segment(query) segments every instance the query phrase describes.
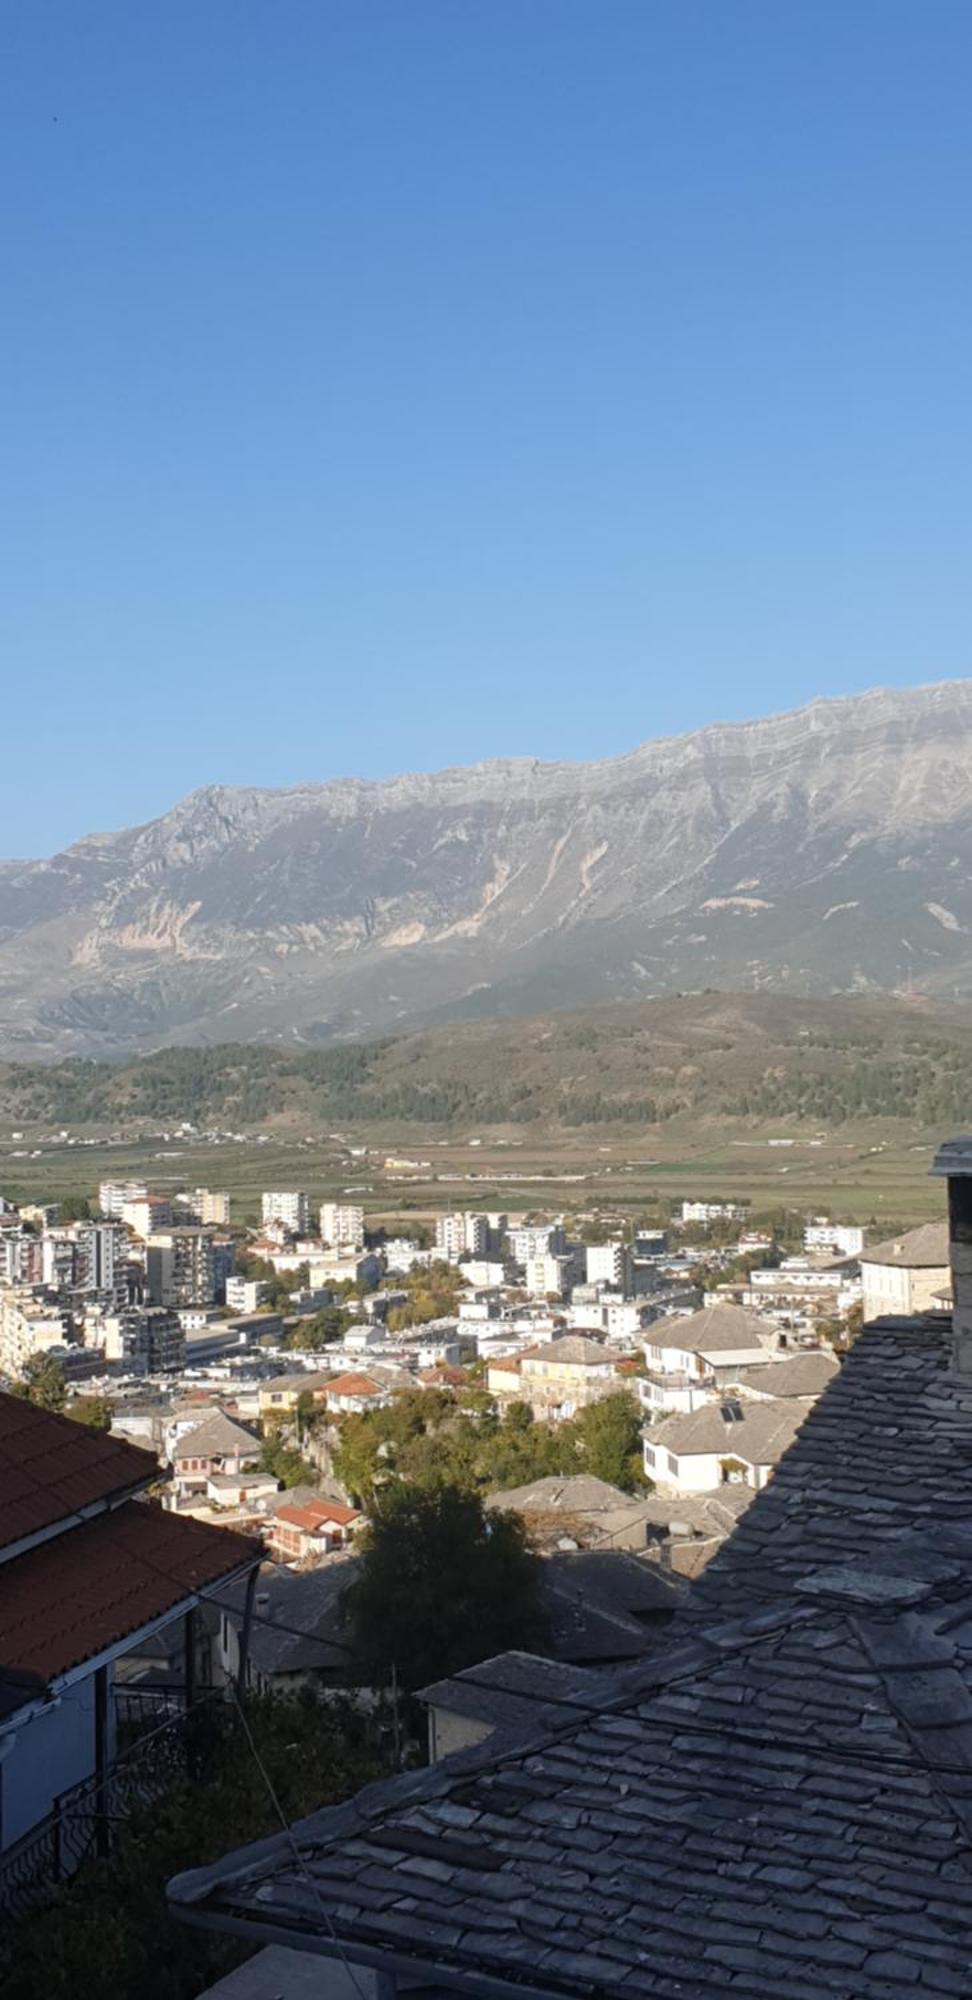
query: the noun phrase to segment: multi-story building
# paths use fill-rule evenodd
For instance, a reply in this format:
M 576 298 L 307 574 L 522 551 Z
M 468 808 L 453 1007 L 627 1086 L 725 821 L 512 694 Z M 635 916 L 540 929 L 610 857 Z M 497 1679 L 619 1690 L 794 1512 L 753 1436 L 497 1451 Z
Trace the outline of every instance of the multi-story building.
M 524 1267 L 530 1259 L 549 1254 L 555 1256 L 563 1254 L 566 1246 L 565 1232 L 560 1222 L 551 1224 L 535 1225 L 519 1225 L 510 1229 L 508 1235 L 509 1248 L 512 1260 Z
M 0 1285 L 29 1285 L 41 1283 L 43 1274 L 42 1251 L 42 1238 L 25 1229 L 15 1228 L 10 1229 L 4 1228 L 0 1233 Z
M 149 1304 L 176 1308 L 196 1304 L 213 1303 L 215 1294 L 212 1238 L 201 1228 L 184 1227 L 155 1233 L 148 1238 L 146 1246 L 146 1288 Z
M 861 1227 L 845 1226 L 831 1222 L 828 1218 L 818 1216 L 804 1228 L 804 1247 L 806 1251 L 829 1251 L 843 1257 L 860 1256 L 864 1246 L 864 1231 Z
M 104 1347 L 106 1361 L 130 1368 L 136 1374 L 176 1373 L 183 1369 L 185 1358 L 185 1333 L 176 1311 L 163 1307 L 149 1307 L 124 1310 L 104 1317 L 100 1323 L 88 1325 L 88 1337 Z
M 229 1227 L 231 1219 L 231 1196 L 226 1190 L 195 1189 L 194 1201 L 199 1221 L 203 1226 Z
M 248 1279 L 240 1275 L 233 1275 L 226 1280 L 225 1303 L 233 1312 L 254 1313 L 271 1295 L 272 1287 L 269 1281 Z
M 264 1227 L 276 1222 L 282 1224 L 291 1234 L 306 1235 L 309 1228 L 310 1206 L 307 1194 L 301 1191 L 266 1191 L 261 1196 L 261 1214 Z
M 100 1183 L 98 1200 L 101 1214 L 108 1218 L 121 1219 L 125 1204 L 145 1200 L 148 1196 L 148 1188 L 144 1182 L 133 1180 L 122 1182 L 107 1180 Z
M 489 1223 L 486 1215 L 472 1212 L 457 1212 L 437 1217 L 435 1243 L 437 1255 L 451 1263 L 457 1263 L 465 1257 L 481 1258 L 485 1255 L 489 1244 Z
M 745 1209 L 741 1204 L 723 1201 L 683 1200 L 681 1207 L 681 1220 L 683 1224 L 692 1223 L 707 1225 L 714 1222 L 740 1220 L 745 1216 Z
M 11 1287 L 0 1291 L 0 1371 L 16 1380 L 21 1378 L 26 1364 L 32 1355 L 68 1346 L 74 1341 L 74 1324 L 71 1314 L 61 1305 L 40 1295 L 33 1288 Z
M 525 1289 L 533 1296 L 540 1297 L 551 1296 L 562 1298 L 571 1286 L 576 1270 L 574 1257 L 566 1252 L 559 1254 L 541 1252 L 528 1257 L 523 1264 Z
M 588 1246 L 586 1250 L 586 1280 L 588 1284 L 605 1284 L 623 1293 L 627 1293 L 630 1288 L 630 1255 L 622 1240 L 614 1240 L 601 1244 Z
M 127 1294 L 127 1269 L 129 1258 L 129 1242 L 127 1230 L 122 1224 L 115 1222 L 102 1223 L 82 1222 L 75 1226 L 76 1254 L 75 1283 L 83 1293 L 111 1294 L 122 1301 Z
M 864 1322 L 887 1315 L 909 1315 L 931 1310 L 940 1295 L 949 1291 L 951 1283 L 948 1225 L 932 1223 L 924 1225 L 880 1245 L 866 1247 L 861 1257 L 862 1302 Z
M 579 1334 L 569 1334 L 523 1351 L 517 1356 L 489 1363 L 486 1384 L 501 1404 L 519 1400 L 528 1403 L 537 1419 L 559 1420 L 573 1417 L 577 1411 L 613 1392 L 624 1384 L 618 1370 L 619 1357 L 603 1344 Z
M 168 1197 L 156 1195 L 145 1195 L 122 1203 L 120 1219 L 139 1239 L 146 1242 L 150 1235 L 172 1225 L 172 1203 Z
M 362 1206 L 325 1201 L 320 1208 L 320 1235 L 325 1244 L 333 1248 L 346 1246 L 362 1248 L 365 1240 L 365 1213 Z

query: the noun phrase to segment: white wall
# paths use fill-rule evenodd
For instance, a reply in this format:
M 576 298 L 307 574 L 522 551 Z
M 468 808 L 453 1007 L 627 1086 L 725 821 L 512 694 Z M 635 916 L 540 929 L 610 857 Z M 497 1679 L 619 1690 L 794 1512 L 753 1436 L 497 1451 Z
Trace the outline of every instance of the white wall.
M 5 1850 L 47 1815 L 56 1796 L 93 1774 L 95 1766 L 94 1681 L 93 1675 L 66 1690 L 59 1700 L 25 1722 L 16 1733 L 13 1748 L 0 1765 L 0 1787 L 2 1791 L 2 1842 Z

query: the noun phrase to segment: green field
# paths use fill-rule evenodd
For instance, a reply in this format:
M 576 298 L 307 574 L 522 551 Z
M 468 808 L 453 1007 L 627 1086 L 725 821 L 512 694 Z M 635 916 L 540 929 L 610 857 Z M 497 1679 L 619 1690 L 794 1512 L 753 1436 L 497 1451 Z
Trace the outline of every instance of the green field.
M 70 1144 L 27 1132 L 14 1144 L 0 1134 L 0 1194 L 17 1201 L 96 1195 L 101 1178 L 141 1178 L 159 1191 L 200 1185 L 230 1190 L 235 1223 L 256 1219 L 262 1189 L 300 1186 L 316 1202 L 341 1192 L 353 1193 L 376 1222 L 398 1216 L 426 1217 L 452 1207 L 597 1214 L 635 1219 L 652 1217 L 668 1199 L 723 1196 L 749 1200 L 757 1211 L 782 1207 L 825 1212 L 884 1230 L 942 1215 L 942 1184 L 928 1176 L 936 1144 L 951 1128 L 916 1135 L 896 1122 L 880 1121 L 827 1136 L 786 1131 L 787 1145 L 769 1144 L 780 1133 L 741 1124 L 714 1131 L 678 1122 L 644 1131 L 600 1127 L 582 1134 L 505 1132 L 443 1139 L 439 1130 L 349 1130 L 340 1142 L 276 1138 L 259 1142 L 190 1143 L 152 1139 Z M 421 1163 L 417 1172 L 387 1172 L 383 1162 L 390 1153 Z M 368 1158 L 352 1157 L 350 1147 L 368 1147 Z

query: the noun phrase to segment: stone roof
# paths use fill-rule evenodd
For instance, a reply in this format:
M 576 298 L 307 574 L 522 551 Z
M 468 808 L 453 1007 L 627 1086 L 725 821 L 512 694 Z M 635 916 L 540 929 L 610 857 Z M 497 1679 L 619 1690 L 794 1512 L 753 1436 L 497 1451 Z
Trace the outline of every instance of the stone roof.
M 885 1265 L 907 1268 L 946 1268 L 949 1264 L 949 1231 L 946 1223 L 929 1223 L 907 1232 L 900 1237 L 863 1249 L 860 1258 L 861 1263 Z
M 260 1441 L 249 1429 L 228 1416 L 224 1410 L 216 1408 L 195 1429 L 181 1437 L 173 1448 L 173 1462 L 177 1464 L 184 1459 L 218 1457 L 248 1451 L 256 1458 L 260 1452 Z
M 595 1365 L 616 1364 L 623 1358 L 601 1342 L 581 1334 L 569 1334 L 523 1351 L 520 1356 L 521 1362 L 537 1359 L 570 1365 Z
M 570 1516 L 585 1513 L 600 1513 L 631 1504 L 632 1497 L 613 1485 L 590 1475 L 579 1474 L 567 1476 L 548 1476 L 513 1489 L 496 1491 L 487 1497 L 486 1506 L 501 1511 L 560 1513 Z
M 770 1362 L 766 1365 L 740 1370 L 734 1379 L 741 1386 L 779 1399 L 815 1397 L 821 1393 L 839 1369 L 840 1362 L 830 1349 L 819 1349 L 794 1354 L 788 1358 Z
M 611 1548 L 552 1553 L 543 1560 L 543 1607 L 548 1619 L 547 1651 L 560 1661 L 581 1665 L 598 1665 L 639 1658 L 651 1649 L 670 1622 L 680 1601 L 680 1587 L 646 1557 Z
M 253 1667 L 264 1676 L 300 1672 L 332 1673 L 346 1663 L 348 1640 L 342 1598 L 358 1572 L 356 1560 L 351 1559 L 323 1564 L 303 1572 L 283 1570 L 269 1564 L 260 1570 L 248 1651 Z M 238 1622 L 243 1623 L 245 1596 L 241 1589 L 227 1593 L 226 1602 L 238 1605 Z
M 706 1404 L 690 1414 L 673 1416 L 650 1428 L 645 1435 L 650 1445 L 660 1444 L 677 1455 L 711 1454 L 735 1456 L 753 1465 L 774 1465 L 789 1447 L 809 1412 L 807 1406 L 793 1399 L 758 1402 L 736 1402 L 729 1395 L 722 1400 Z M 734 1419 L 728 1418 L 724 1413 L 729 1408 L 741 1413 Z
M 673 1316 L 654 1322 L 646 1330 L 646 1342 L 652 1346 L 679 1348 L 686 1352 L 706 1354 L 754 1349 L 767 1350 L 767 1336 L 775 1335 L 776 1327 L 764 1319 L 759 1319 L 743 1309 L 732 1305 L 716 1305 L 683 1317 Z
M 506 1728 L 519 1721 L 532 1734 L 538 1702 L 569 1700 L 597 1711 L 603 1697 L 603 1678 L 600 1672 L 512 1650 L 418 1690 L 417 1698 L 428 1706 L 445 1710 L 452 1714 Z
M 685 1599 L 665 1647 L 634 1667 L 605 1674 L 599 1713 L 561 1698 L 537 1703 L 533 1737 L 498 1735 L 431 1768 L 368 1787 L 349 1803 L 313 1814 L 296 1828 L 302 1867 L 282 1833 L 174 1881 L 169 1892 L 178 1915 L 242 1928 L 256 1942 L 301 1940 L 310 1951 L 411 1968 L 420 1982 L 525 1985 L 549 1995 L 634 2000 L 897 2000 L 968 1995 L 972 1936 L 972 1381 L 951 1375 L 946 1321 L 931 1317 L 872 1324 L 809 1413 L 792 1449 Z

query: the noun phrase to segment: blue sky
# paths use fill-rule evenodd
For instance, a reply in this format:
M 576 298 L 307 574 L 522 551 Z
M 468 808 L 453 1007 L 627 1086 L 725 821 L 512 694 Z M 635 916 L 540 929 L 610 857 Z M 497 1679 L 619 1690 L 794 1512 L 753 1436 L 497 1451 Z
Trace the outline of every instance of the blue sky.
M 44 853 L 87 831 L 148 818 L 204 782 L 280 784 L 521 754 L 579 759 L 625 749 L 649 736 L 793 706 L 815 695 L 972 673 L 972 278 L 968 226 L 972 185 L 972 7 L 960 0 L 270 0 L 33 0 L 5 12 L 0 50 L 0 187 L 4 301 L 0 322 L 0 642 L 9 744 L 0 787 L 0 854 Z

